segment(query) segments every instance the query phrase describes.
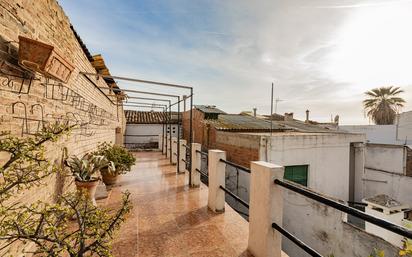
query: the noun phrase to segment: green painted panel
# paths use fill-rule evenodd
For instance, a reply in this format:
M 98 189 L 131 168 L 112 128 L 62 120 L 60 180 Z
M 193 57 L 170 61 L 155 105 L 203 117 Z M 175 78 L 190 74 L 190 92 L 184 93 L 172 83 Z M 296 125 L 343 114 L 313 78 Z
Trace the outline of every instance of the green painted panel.
M 284 178 L 286 179 L 302 185 L 305 186 L 307 186 L 308 173 L 308 165 L 300 165 L 296 166 L 287 166 L 285 167 Z

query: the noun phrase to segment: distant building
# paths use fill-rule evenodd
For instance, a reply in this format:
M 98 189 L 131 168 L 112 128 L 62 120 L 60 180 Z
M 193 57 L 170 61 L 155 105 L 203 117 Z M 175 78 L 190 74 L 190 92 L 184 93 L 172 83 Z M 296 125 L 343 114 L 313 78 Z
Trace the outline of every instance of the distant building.
M 412 115 L 412 111 L 399 114 L 394 125 L 351 125 L 339 126 L 339 131 L 344 131 L 365 134 L 367 140 L 365 144 L 357 149 L 363 153 L 365 161 L 363 173 L 356 174 L 356 190 L 355 200 L 359 201 L 365 198 L 369 198 L 380 194 L 384 194 L 399 201 L 412 206 Z
M 171 124 L 172 136 L 177 136 L 177 128 L 179 124 L 178 121 L 177 113 L 172 113 L 171 121 L 169 118 L 169 114 L 165 112 L 143 111 L 125 110 L 126 123 L 125 140 L 125 144 L 127 148 L 132 149 L 157 149 L 159 141 L 159 136 L 165 131 L 169 132 L 169 126 L 165 124 Z
M 412 111 L 407 111 L 409 112 L 404 112 L 398 115 L 394 125 L 347 125 L 339 126 L 338 129 L 349 132 L 358 133 L 364 133 L 368 142 L 371 143 L 381 144 L 404 145 L 412 145 Z
M 285 177 L 293 181 L 343 200 L 353 200 L 355 169 L 360 168 L 363 173 L 363 156 L 357 156 L 353 150 L 356 143 L 361 143 L 365 141 L 364 135 L 341 132 L 309 122 L 305 122 L 294 119 L 292 113 L 284 115 L 282 120 L 278 119 L 273 120 L 258 118 L 253 115 L 227 114 L 214 106 L 195 106 L 193 128 L 194 141 L 201 144 L 204 149 L 219 149 L 226 152 L 228 160 L 248 168 L 251 161 L 262 160 L 285 166 Z M 183 124 L 184 136 L 187 137 L 189 112 L 183 114 Z M 246 189 L 244 196 L 247 197 Z

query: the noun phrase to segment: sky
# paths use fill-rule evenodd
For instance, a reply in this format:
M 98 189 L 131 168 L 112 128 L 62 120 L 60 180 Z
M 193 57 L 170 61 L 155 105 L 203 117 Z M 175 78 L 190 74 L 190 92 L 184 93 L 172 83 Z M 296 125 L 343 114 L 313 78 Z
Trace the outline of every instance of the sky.
M 59 0 L 68 17 L 92 54 L 102 54 L 112 75 L 131 77 L 194 86 L 194 104 L 214 105 L 229 113 L 239 113 L 256 107 L 259 114 L 270 114 L 271 82 L 275 85 L 275 99 L 278 99 L 276 113 L 293 112 L 296 118 L 304 119 L 306 109 L 310 110 L 310 119 L 320 121 L 330 121 L 332 116 L 339 115 L 341 124 L 369 124 L 362 107 L 365 91 L 380 86 L 399 86 L 406 92 L 401 95 L 407 102 L 404 111 L 412 110 L 412 32 L 412 0 L 244 0 L 97 0 Z M 124 88 L 187 95 L 188 91 L 148 85 L 118 81 L 119 87 Z

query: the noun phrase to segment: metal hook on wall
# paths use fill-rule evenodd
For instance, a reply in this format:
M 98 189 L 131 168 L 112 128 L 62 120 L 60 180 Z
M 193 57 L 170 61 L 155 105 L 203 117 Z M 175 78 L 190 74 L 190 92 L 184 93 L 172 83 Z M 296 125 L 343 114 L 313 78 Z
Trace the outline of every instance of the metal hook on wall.
M 24 108 L 24 117 L 15 117 L 13 118 L 22 119 L 22 128 L 21 135 L 23 136 L 25 134 L 29 134 L 28 121 L 27 123 L 28 118 L 27 113 L 27 109 L 26 104 L 20 101 L 12 103 L 11 110 L 12 110 L 12 114 L 15 114 L 15 106 L 19 104 L 23 106 Z
M 38 110 L 39 108 L 41 112 L 41 120 L 38 120 L 37 129 L 36 133 L 39 133 L 44 127 L 44 110 L 42 105 L 38 104 L 33 104 L 31 107 L 30 113 L 33 115 L 34 114 L 34 110 L 37 106 Z

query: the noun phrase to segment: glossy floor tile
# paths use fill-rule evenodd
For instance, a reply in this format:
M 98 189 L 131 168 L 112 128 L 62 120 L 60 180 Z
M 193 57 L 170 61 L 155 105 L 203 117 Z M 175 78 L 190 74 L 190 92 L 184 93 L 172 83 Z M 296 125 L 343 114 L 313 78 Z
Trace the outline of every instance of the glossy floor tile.
M 131 172 L 122 176 L 117 186 L 112 188 L 107 204 L 112 205 L 119 202 L 121 191 L 130 190 L 134 208 L 131 214 L 116 236 L 113 246 L 114 256 L 160 256 L 164 257 L 173 256 L 183 257 L 196 256 L 253 256 L 247 252 L 248 228 L 248 223 L 231 208 L 227 205 L 223 214 L 216 214 L 207 209 L 207 186 L 202 184 L 199 188 L 188 188 L 188 174 L 176 174 L 176 167 L 169 164 L 165 156 L 157 152 L 140 152 L 136 154 L 137 161 Z

